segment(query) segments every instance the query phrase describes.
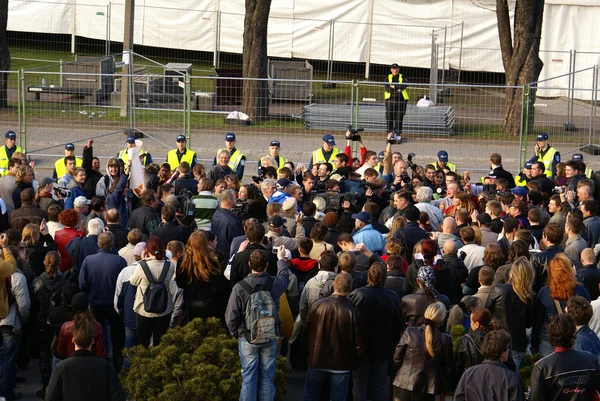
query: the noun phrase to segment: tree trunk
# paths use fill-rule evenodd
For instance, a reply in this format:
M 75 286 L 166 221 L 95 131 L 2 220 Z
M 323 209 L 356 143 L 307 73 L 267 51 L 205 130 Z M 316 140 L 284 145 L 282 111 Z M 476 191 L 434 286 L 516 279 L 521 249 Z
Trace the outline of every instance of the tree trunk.
M 263 80 L 244 80 L 243 85 L 243 90 L 242 111 L 249 116 L 252 121 L 260 121 L 268 116 L 268 84 L 266 80 L 267 76 L 268 61 L 267 54 L 267 29 L 271 0 L 245 0 L 245 14 L 243 44 L 243 77 L 255 79 L 259 78 Z
M 504 119 L 502 128 L 503 132 L 513 135 L 519 135 L 521 125 L 522 91 L 519 87 L 537 81 L 544 64 L 539 57 L 539 52 L 544 6 L 545 0 L 517 0 L 515 5 L 514 26 L 514 38 L 511 32 L 511 24 L 507 0 L 496 0 L 496 8 L 499 36 L 507 86 Z M 533 109 L 531 106 L 529 115 L 532 123 Z M 530 104 L 534 104 L 534 99 L 530 98 Z
M 0 0 L 0 71 L 6 71 L 10 70 L 10 53 L 7 44 L 7 31 L 8 9 L 8 0 Z M 8 73 L 4 72 L 0 72 L 0 108 L 4 109 L 8 107 L 7 93 L 8 87 Z

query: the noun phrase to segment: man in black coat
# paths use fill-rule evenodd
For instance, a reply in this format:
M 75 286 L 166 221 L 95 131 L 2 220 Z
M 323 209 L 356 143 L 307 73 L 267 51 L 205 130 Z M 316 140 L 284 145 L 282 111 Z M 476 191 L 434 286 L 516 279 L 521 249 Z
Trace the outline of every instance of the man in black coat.
M 179 177 L 174 181 L 175 191 L 175 195 L 179 196 L 185 189 L 190 192 L 192 196 L 198 195 L 198 182 L 191 174 L 190 164 L 184 161 L 178 167 Z
M 171 241 L 175 240 L 186 244 L 191 233 L 187 228 L 176 223 L 176 210 L 174 206 L 170 205 L 165 205 L 161 211 L 161 223 L 151 234 L 158 237 L 164 242 L 162 243 L 167 244 Z
M 560 246 L 564 236 L 564 228 L 554 223 L 549 223 L 544 230 L 541 243 L 547 247 L 542 251 L 532 255 L 531 260 L 535 275 L 533 286 L 533 290 L 535 293 L 539 293 L 540 289 L 546 285 L 548 274 L 548 266 L 551 261 L 557 254 L 564 253 L 564 251 Z
M 581 262 L 584 268 L 577 270 L 577 275 L 582 283 L 589 293 L 591 300 L 596 300 L 600 295 L 600 291 L 599 287 L 600 281 L 600 269 L 594 264 L 595 260 L 595 255 L 593 249 L 587 248 L 581 252 Z
M 419 226 L 418 221 L 420 216 L 420 212 L 418 208 L 413 205 L 409 205 L 405 210 L 403 214 L 407 221 L 406 227 L 398 229 L 403 231 L 406 238 L 410 258 L 409 263 L 412 262 L 412 251 L 415 245 L 419 242 L 427 237 L 427 232 Z M 399 238 L 395 232 L 393 237 Z
M 501 155 L 497 153 L 493 153 L 490 157 L 490 167 L 494 176 L 498 179 L 506 179 L 509 184 L 509 189 L 515 187 L 515 181 L 513 175 L 509 172 L 504 169 L 502 165 L 502 159 Z
M 249 265 L 250 255 L 254 250 L 259 250 L 264 254 L 268 261 L 267 272 L 270 275 L 277 275 L 277 258 L 275 254 L 262 243 L 265 235 L 265 230 L 263 224 L 252 224 L 246 228 L 247 241 L 243 241 L 238 251 L 231 262 L 230 283 L 231 289 L 240 281 L 244 279 L 247 275 L 251 273 L 251 269 Z
M 141 231 L 144 241 L 147 240 L 151 233 L 160 223 L 160 219 L 155 209 L 158 204 L 158 199 L 155 191 L 151 189 L 143 190 L 141 197 L 142 201 L 142 206 L 133 210 L 128 219 L 128 229 L 138 228 Z
M 390 358 L 404 328 L 404 322 L 399 297 L 394 291 L 384 288 L 386 277 L 385 267 L 381 264 L 373 264 L 368 271 L 368 285 L 357 289 L 352 292 L 349 299 L 359 310 L 361 318 L 365 327 L 365 354 L 358 367 L 353 372 L 353 391 L 355 400 L 366 400 L 368 387 L 372 387 L 372 400 L 389 400 L 389 389 L 388 374 Z
M 92 401 L 125 401 L 125 395 L 115 370 L 111 363 L 94 355 L 90 350 L 94 336 L 94 324 L 87 320 L 74 319 L 73 338 L 75 345 L 75 351 L 71 356 L 57 365 L 53 372 L 45 394 L 47 401 L 77 401 L 81 400 Z M 73 304 L 79 302 L 79 298 L 84 298 L 87 302 L 87 296 L 82 292 L 73 297 Z
M 217 250 L 221 251 L 228 261 L 230 255 L 230 249 L 231 243 L 234 238 L 244 234 L 244 230 L 240 220 L 232 213 L 232 209 L 236 206 L 236 198 L 232 190 L 225 190 L 219 196 L 219 206 L 213 215 L 211 222 L 211 231 L 214 232 L 217 238 Z
M 546 176 L 545 171 L 545 166 L 543 162 L 537 162 L 532 164 L 532 177 L 533 177 L 531 181 L 538 182 L 541 186 L 541 191 L 549 195 L 547 196 L 552 196 L 552 191 L 554 187 L 554 182 Z
M 114 237 L 115 249 L 119 250 L 127 245 L 128 241 L 127 237 L 129 232 L 129 231 L 120 226 L 120 215 L 118 210 L 113 208 L 106 212 L 106 223 L 105 227 L 111 232 L 112 232 Z

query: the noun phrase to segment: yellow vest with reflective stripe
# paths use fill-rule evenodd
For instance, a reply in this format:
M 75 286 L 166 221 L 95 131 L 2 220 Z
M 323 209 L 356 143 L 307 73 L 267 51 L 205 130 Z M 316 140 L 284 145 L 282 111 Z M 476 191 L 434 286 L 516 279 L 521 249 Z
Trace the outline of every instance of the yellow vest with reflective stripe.
M 448 163 L 445 164 L 448 169 L 453 172 L 456 172 L 456 165 L 446 162 Z M 436 167 L 436 171 L 441 171 L 442 169 L 437 162 L 437 161 L 430 163 Z
M 331 154 L 329 159 L 325 159 L 325 156 L 322 148 L 319 149 L 313 152 L 312 156 L 312 160 L 313 164 L 320 163 L 324 163 L 328 162 L 334 158 L 335 158 L 338 153 L 340 153 L 339 149 L 338 149 L 334 147 Z
M 64 157 L 55 162 L 55 168 L 57 176 L 57 180 L 59 180 L 63 177 L 66 172 L 66 167 L 64 161 Z M 76 163 L 76 167 L 81 167 L 82 165 L 82 159 L 76 157 L 75 159 Z
M 519 176 L 521 175 L 518 175 L 514 177 L 515 182 L 516 186 L 521 186 L 525 187 L 527 184 L 527 183 L 526 179 L 523 179 Z
M 127 147 L 126 149 L 120 151 L 117 157 L 117 158 L 121 159 L 124 163 L 126 165 L 128 161 L 128 154 L 127 149 L 128 151 Z M 140 150 L 140 154 L 143 154 L 142 165 L 146 166 L 146 160 L 147 154 L 145 154 L 146 152 L 142 147 Z
M 8 164 L 9 160 L 8 156 L 6 152 L 6 147 L 4 144 L 0 149 L 0 176 L 4 176 L 9 173 L 8 172 Z M 17 152 L 22 152 L 21 148 L 17 146 L 16 146 L 15 150 L 13 154 Z
M 586 166 L 585 175 L 587 178 L 591 178 L 592 177 L 593 171 L 591 168 L 587 167 Z
M 175 170 L 181 162 L 187 162 L 191 166 L 195 156 L 195 152 L 188 149 L 186 149 L 186 153 L 182 155 L 180 161 L 177 155 L 177 149 L 174 149 L 170 151 L 169 150 L 167 158 L 167 163 L 170 165 L 171 171 Z
M 279 155 L 277 161 L 278 165 L 277 172 L 279 172 L 284 166 L 284 164 L 288 162 L 288 159 L 286 159 Z M 259 166 L 263 165 L 262 164 L 262 159 L 261 157 L 258 161 Z
M 408 100 L 409 96 L 406 88 L 401 92 L 404 99 L 404 100 Z M 391 97 L 391 93 L 385 90 L 384 95 L 384 99 L 386 100 L 390 98 Z M 389 73 L 388 78 L 388 82 L 392 84 L 393 75 Z M 398 77 L 398 83 L 402 83 L 403 82 L 402 75 L 403 74 L 399 74 Z
M 544 164 L 545 168 L 545 175 L 548 177 L 552 177 L 552 164 L 557 150 L 550 146 L 543 158 L 541 154 L 538 156 L 537 161 L 541 162 Z
M 244 156 L 238 149 L 234 149 L 236 150 L 231 154 L 230 155 L 230 159 L 228 163 L 228 166 L 235 172 L 236 172 L 238 168 L 242 158 Z M 224 150 L 227 151 L 227 149 L 226 148 L 222 148 L 217 151 L 217 153 L 216 157 L 218 158 L 219 153 Z

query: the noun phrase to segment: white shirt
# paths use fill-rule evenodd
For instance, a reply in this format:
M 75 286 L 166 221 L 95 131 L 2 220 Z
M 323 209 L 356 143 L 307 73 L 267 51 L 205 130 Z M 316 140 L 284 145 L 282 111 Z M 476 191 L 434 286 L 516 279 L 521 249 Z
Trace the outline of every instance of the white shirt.
M 468 244 L 462 247 L 458 251 L 459 258 L 463 251 L 466 255 L 465 259 L 464 257 L 464 262 L 469 272 L 475 267 L 484 265 L 483 259 L 483 255 L 485 250 L 485 248 L 474 243 L 472 244 Z
M 588 325 L 599 337 L 600 335 L 600 297 L 596 300 L 591 302 L 591 305 L 593 309 L 593 315 Z

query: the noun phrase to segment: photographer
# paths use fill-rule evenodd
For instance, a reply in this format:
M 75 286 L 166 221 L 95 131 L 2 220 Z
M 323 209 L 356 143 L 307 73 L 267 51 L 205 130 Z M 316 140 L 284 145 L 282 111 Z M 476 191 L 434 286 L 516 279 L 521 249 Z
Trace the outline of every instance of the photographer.
M 393 172 L 389 174 L 385 174 L 383 177 L 386 183 L 392 191 L 397 191 L 403 189 L 411 190 L 412 189 L 410 176 L 407 173 L 408 164 L 404 160 L 400 159 L 394 163 L 393 168 Z M 385 158 L 384 160 L 384 173 L 385 171 Z M 412 160 L 412 156 L 410 156 Z

